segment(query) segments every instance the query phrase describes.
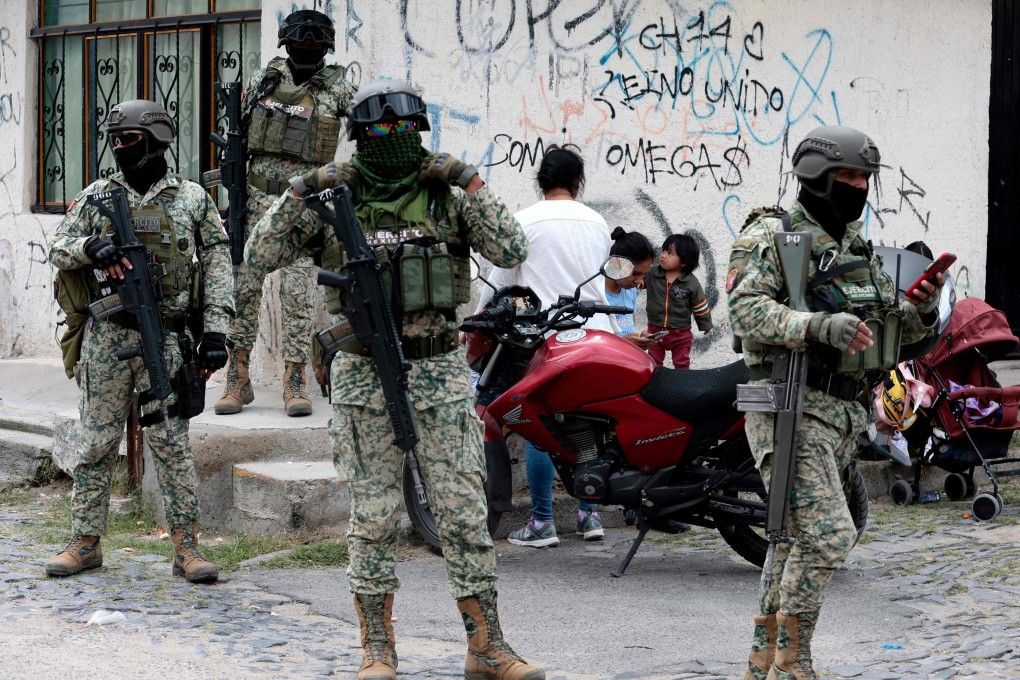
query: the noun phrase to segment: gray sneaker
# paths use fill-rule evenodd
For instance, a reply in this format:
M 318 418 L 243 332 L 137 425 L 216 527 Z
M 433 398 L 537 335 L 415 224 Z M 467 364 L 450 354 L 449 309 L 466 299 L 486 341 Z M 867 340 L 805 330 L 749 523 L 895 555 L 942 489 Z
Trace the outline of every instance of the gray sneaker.
M 582 515 L 579 510 L 577 525 L 577 534 L 583 536 L 585 541 L 602 540 L 604 537 L 604 531 L 599 513 L 594 511 L 588 511 Z
M 524 527 L 510 533 L 507 539 L 511 544 L 534 547 L 534 548 L 555 547 L 559 545 L 559 540 L 557 536 L 554 523 L 550 521 L 543 524 L 540 529 L 535 523 L 534 520 L 530 520 Z

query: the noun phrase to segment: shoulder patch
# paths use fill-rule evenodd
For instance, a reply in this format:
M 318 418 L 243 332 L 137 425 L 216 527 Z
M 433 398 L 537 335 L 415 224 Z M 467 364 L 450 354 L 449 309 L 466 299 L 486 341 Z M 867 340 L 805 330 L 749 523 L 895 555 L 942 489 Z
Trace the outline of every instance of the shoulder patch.
M 729 270 L 726 281 L 726 291 L 727 293 L 731 292 L 734 287 L 736 283 L 737 278 L 739 274 L 739 269 L 736 267 L 734 267 Z

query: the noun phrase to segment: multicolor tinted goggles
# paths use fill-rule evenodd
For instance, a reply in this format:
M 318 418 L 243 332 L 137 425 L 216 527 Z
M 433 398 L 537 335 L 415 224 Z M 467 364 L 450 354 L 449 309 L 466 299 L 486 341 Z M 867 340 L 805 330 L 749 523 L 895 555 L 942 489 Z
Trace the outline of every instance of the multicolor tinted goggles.
M 383 137 L 392 134 L 397 134 L 409 132 L 418 130 L 415 121 L 407 119 L 393 121 L 381 121 L 368 124 L 365 129 L 365 135 L 368 137 Z
M 383 117 L 387 109 L 395 116 L 402 119 L 424 114 L 427 110 L 424 101 L 417 95 L 401 92 L 391 92 L 372 96 L 361 102 L 352 109 L 349 115 L 354 122 L 362 124 L 377 121 Z

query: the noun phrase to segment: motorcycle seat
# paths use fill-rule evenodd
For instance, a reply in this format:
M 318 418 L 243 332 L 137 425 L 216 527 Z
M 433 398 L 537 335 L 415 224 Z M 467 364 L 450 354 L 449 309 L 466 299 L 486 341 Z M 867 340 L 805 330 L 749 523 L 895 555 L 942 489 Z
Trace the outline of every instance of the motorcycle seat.
M 709 369 L 679 370 L 660 366 L 654 371 L 650 382 L 641 390 L 641 396 L 651 405 L 683 421 L 693 422 L 719 416 L 729 412 L 735 413 L 736 386 L 748 382 L 751 378 L 750 371 L 742 359 L 727 365 Z

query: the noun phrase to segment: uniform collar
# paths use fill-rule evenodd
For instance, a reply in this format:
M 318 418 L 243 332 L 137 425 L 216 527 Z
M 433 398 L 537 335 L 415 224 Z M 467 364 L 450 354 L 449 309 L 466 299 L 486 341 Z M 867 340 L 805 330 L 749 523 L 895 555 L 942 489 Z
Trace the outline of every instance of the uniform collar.
M 144 203 L 148 199 L 153 198 L 166 189 L 179 187 L 181 183 L 181 177 L 172 172 L 168 172 L 149 189 L 145 196 L 142 196 L 129 185 L 122 171 L 118 172 L 108 178 L 108 179 L 122 187 L 127 191 L 129 198 L 135 198 Z

